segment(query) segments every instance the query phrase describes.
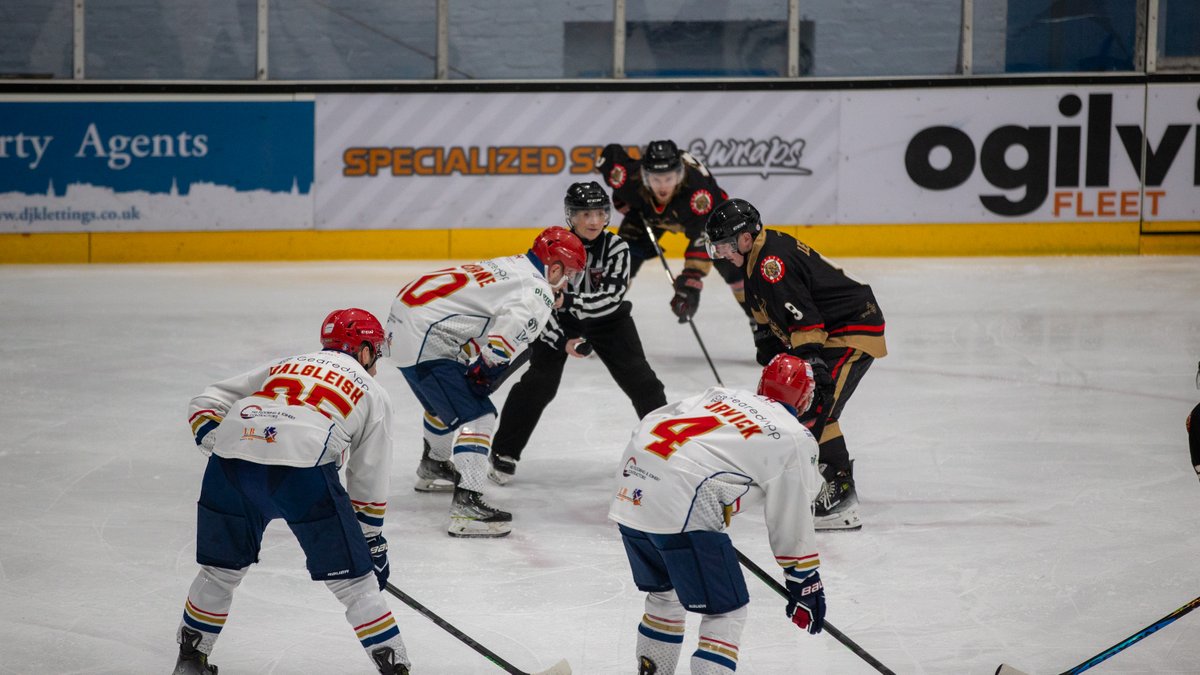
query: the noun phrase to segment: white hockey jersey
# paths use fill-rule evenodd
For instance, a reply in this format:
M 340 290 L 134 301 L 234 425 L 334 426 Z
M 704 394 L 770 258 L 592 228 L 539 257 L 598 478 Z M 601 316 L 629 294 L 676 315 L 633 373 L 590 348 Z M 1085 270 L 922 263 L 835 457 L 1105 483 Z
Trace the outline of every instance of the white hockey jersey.
M 346 466 L 346 487 L 365 535 L 370 536 L 382 530 L 392 458 L 391 424 L 393 412 L 389 395 L 353 356 L 328 350 L 280 359 L 210 386 L 190 401 L 189 419 L 194 433 L 212 421 L 219 425 L 209 433 L 216 438 L 211 451 L 220 457 L 242 459 L 259 464 L 310 467 L 333 462 L 339 467 Z
M 469 364 L 480 353 L 492 365 L 509 360 L 528 347 L 543 329 L 553 306 L 554 294 L 542 271 L 541 264 L 530 253 L 493 259 L 436 271 L 422 276 L 403 287 L 393 303 L 387 323 L 389 354 L 400 368 L 435 359 L 449 359 Z
M 646 532 L 664 534 L 699 530 L 723 531 L 728 518 L 762 499 L 771 548 L 782 568 L 800 575 L 819 566 L 811 506 L 822 481 L 817 465 L 818 446 L 812 436 L 784 406 L 748 391 L 713 387 L 701 394 L 660 408 L 646 415 L 634 432 L 622 460 L 609 518 L 626 526 Z

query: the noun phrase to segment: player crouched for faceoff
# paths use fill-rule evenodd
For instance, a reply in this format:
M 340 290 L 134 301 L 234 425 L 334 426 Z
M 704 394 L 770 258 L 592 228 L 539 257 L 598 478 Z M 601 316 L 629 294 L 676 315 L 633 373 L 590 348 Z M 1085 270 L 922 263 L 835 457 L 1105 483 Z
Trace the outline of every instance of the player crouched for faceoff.
M 190 419 L 197 444 L 209 458 L 199 498 L 196 555 L 201 568 L 190 588 L 177 634 L 180 649 L 175 675 L 214 675 L 218 669 L 207 661 L 229 613 L 233 592 L 258 557 L 265 527 L 271 519 L 284 518 L 303 549 L 311 579 L 323 581 L 346 608 L 345 616 L 380 674 L 409 674 L 409 660 L 397 625 L 381 593 L 389 574 L 386 542 L 382 534 L 392 454 L 390 397 L 373 377 L 384 343 L 384 331 L 378 320 L 366 310 L 352 308 L 330 312 L 321 328 L 322 351 L 281 359 L 210 386 L 190 402 Z M 346 466 L 346 487 L 339 481 L 338 468 Z
M 731 199 L 717 206 L 706 223 L 707 245 L 713 258 L 729 260 L 744 271 L 746 299 L 755 320 L 754 340 L 759 364 L 765 364 L 778 353 L 789 353 L 810 362 L 816 383 L 815 400 L 804 422 L 819 442 L 819 467 L 826 481 L 816 503 L 817 530 L 857 530 L 862 528 L 852 462 L 839 422 L 843 408 L 874 361 L 887 355 L 884 317 L 870 286 L 852 279 L 810 247 L 787 234 L 764 228 L 758 209 L 743 199 Z
M 553 308 L 562 302 L 561 292 L 570 279 L 579 277 L 587 257 L 580 239 L 562 227 L 551 227 L 539 234 L 529 252 L 427 273 L 404 287 L 394 301 L 387 325 L 390 354 L 424 409 L 424 448 L 415 489 L 422 491 L 454 491 L 447 533 L 459 537 L 501 537 L 511 532 L 511 514 L 488 505 L 481 496 L 489 468 L 488 458 L 497 416 L 489 395 L 510 365 L 540 334 Z
M 583 241 L 587 256 L 587 272 L 579 282 L 564 289 L 562 305 L 553 312 L 544 331 L 531 347 L 530 367 L 506 398 L 492 450 L 490 478 L 501 485 L 512 479 L 518 461 L 544 410 L 556 395 L 567 357 L 585 358 L 594 350 L 620 388 L 630 399 L 639 418 L 666 403 L 663 386 L 648 363 L 631 312 L 631 302 L 623 300 L 629 284 L 629 250 L 625 241 L 605 229 L 610 222 L 611 206 L 609 197 L 598 182 L 572 183 L 563 199 L 567 226 Z
M 824 628 L 825 602 L 811 506 L 822 481 L 817 468 L 817 446 L 810 432 L 796 420 L 812 403 L 814 388 L 811 366 L 792 355 L 779 355 L 764 368 L 757 392 L 713 387 L 701 394 L 653 411 L 642 420 L 624 454 L 609 517 L 618 523 L 636 586 L 647 595 L 637 638 L 638 675 L 672 675 L 677 668 L 688 610 L 702 615 L 698 648 L 691 654 L 692 675 L 724 675 L 735 671 L 748 600 L 747 587 L 729 536 L 724 531 L 733 516 L 757 499 L 763 501 L 770 545 L 778 564 L 782 567 L 790 597 L 785 611 L 797 626 L 815 635 Z

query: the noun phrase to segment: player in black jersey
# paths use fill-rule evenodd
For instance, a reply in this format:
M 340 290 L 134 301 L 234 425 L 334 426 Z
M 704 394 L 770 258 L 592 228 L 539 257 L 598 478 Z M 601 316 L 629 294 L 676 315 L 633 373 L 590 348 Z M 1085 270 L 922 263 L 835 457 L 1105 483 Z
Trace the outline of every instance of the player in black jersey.
M 530 367 L 507 396 L 492 445 L 490 479 L 504 485 L 512 479 L 517 464 L 545 408 L 555 397 L 568 356 L 582 358 L 595 351 L 618 385 L 629 398 L 639 418 L 666 404 L 664 387 L 646 360 L 639 336 L 631 314 L 631 303 L 624 298 L 629 283 L 630 255 L 626 242 L 607 230 L 611 213 L 610 198 L 598 182 L 571 184 L 563 201 L 568 227 L 583 241 L 587 259 L 585 273 L 579 284 L 571 283 L 564 292 L 561 306 L 553 311 L 540 337 L 531 347 Z
M 852 462 L 838 422 L 844 406 L 875 359 L 885 357 L 884 318 L 870 286 L 855 281 L 807 245 L 784 233 L 764 229 L 758 210 L 745 200 L 731 199 L 717 206 L 706 223 L 707 244 L 711 257 L 731 261 L 744 274 L 746 298 L 756 320 L 755 339 L 759 362 L 765 364 L 778 353 L 786 352 L 811 362 L 818 392 L 805 422 L 819 442 L 821 470 L 827 482 L 817 500 L 817 529 L 860 529 Z
M 616 233 L 630 244 L 632 278 L 644 261 L 657 255 L 654 245 L 646 231 L 646 225 L 650 226 L 656 242 L 666 232 L 682 233 L 688 237 L 684 268 L 674 281 L 675 294 L 669 303 L 672 311 L 683 324 L 696 313 L 704 278 L 714 265 L 748 316 L 739 269 L 727 261 L 713 261 L 704 248 L 704 223 L 715 205 L 728 198 L 704 165 L 688 153 L 680 151 L 672 140 L 656 140 L 649 143 L 639 159 L 633 159 L 622 145 L 609 144 L 602 151 L 597 168 L 612 189 L 614 206 L 625 216 Z

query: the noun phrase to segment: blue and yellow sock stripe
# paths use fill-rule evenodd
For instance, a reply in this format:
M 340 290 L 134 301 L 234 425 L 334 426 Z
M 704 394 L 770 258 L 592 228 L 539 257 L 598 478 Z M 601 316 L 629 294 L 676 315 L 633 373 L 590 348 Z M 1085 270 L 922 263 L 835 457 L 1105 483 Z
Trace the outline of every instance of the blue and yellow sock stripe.
M 398 627 L 391 613 L 391 611 L 369 622 L 354 627 L 355 632 L 363 647 L 367 648 L 386 641 L 399 635 Z
M 638 629 L 639 633 L 651 639 L 662 642 L 677 644 L 683 642 L 685 624 L 683 620 L 675 620 L 644 614 Z
M 183 618 L 185 624 L 195 629 L 209 633 L 218 634 L 225 624 L 228 614 L 210 612 L 200 609 L 194 605 L 189 597 L 186 602 Z
M 738 645 L 719 640 L 706 636 L 700 636 L 698 648 L 692 656 L 718 664 L 732 671 L 736 670 L 738 655 Z
M 359 522 L 376 527 L 382 527 L 386 508 L 386 502 L 367 502 L 351 500 L 352 506 L 355 512 L 356 517 Z
M 462 433 L 456 440 L 453 449 L 454 454 L 469 452 L 479 453 L 485 455 L 489 454 L 491 446 L 491 436 L 487 434 L 471 433 Z
M 439 436 L 445 435 L 451 431 L 448 425 L 435 415 L 428 411 L 424 411 L 423 422 L 425 430 Z

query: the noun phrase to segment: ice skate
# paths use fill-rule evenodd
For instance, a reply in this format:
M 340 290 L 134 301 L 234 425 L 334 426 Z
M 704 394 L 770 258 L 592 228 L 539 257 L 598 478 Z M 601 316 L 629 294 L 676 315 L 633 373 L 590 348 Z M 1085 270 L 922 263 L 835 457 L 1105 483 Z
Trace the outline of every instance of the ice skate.
M 448 534 L 455 537 L 469 537 L 490 538 L 507 536 L 511 531 L 512 514 L 496 509 L 485 503 L 480 492 L 457 487 L 454 492 L 453 503 L 450 510 L 450 523 L 448 527 Z
M 452 461 L 448 460 L 436 460 L 431 457 L 429 443 L 425 440 L 423 454 L 417 469 L 418 479 L 414 485 L 414 490 L 424 492 L 447 492 L 453 490 L 459 479 L 458 473 Z
M 657 665 L 653 660 L 645 656 L 640 656 L 638 660 L 638 675 L 656 675 L 657 671 Z
M 394 650 L 390 647 L 380 647 L 371 651 L 371 657 L 381 675 L 409 675 L 409 668 L 398 662 Z
M 497 455 L 493 453 L 490 458 L 491 464 L 489 469 L 488 476 L 492 481 L 500 485 L 506 485 L 513 479 L 518 460 L 509 456 Z
M 861 529 L 862 523 L 857 510 L 858 501 L 853 474 L 853 460 L 848 471 L 840 471 L 826 477 L 814 503 L 814 528 L 819 531 L 841 530 L 850 531 Z
M 173 675 L 217 675 L 218 671 L 217 666 L 208 663 L 206 654 L 198 650 L 202 637 L 199 632 L 184 626 L 181 630 L 181 640 L 178 658 L 174 670 L 172 671 Z

